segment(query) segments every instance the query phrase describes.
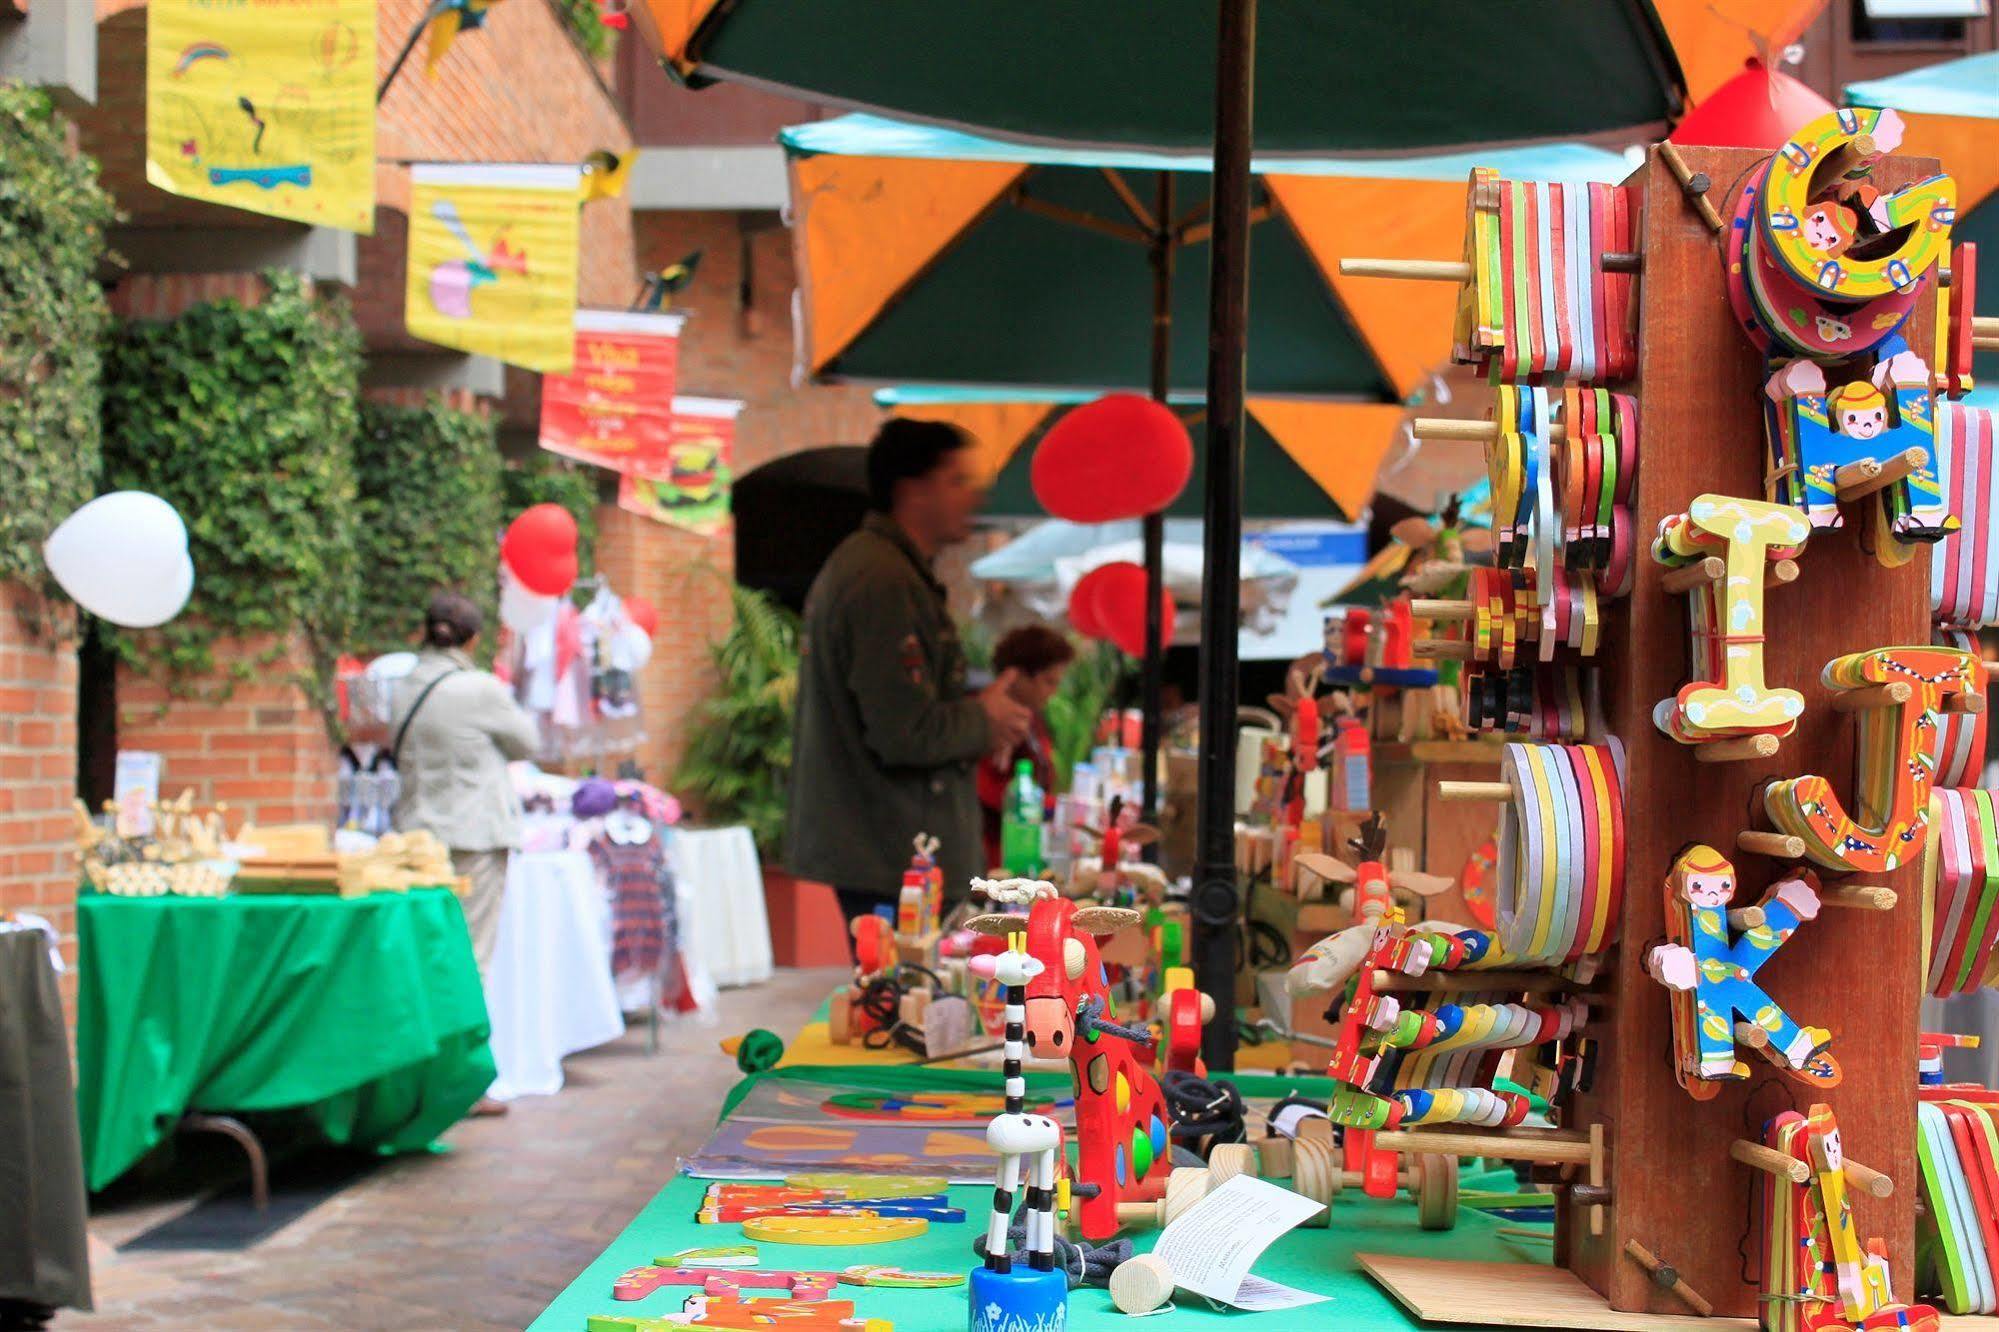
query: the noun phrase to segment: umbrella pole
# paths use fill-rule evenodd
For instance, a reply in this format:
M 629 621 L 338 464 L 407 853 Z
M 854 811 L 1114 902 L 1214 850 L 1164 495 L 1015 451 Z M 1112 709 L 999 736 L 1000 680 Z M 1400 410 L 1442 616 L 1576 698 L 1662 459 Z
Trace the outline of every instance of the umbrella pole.
M 1235 866 L 1234 827 L 1236 730 L 1239 686 L 1238 631 L 1251 166 L 1256 0 L 1220 0 L 1213 172 L 1203 594 L 1201 613 L 1200 698 L 1196 867 L 1193 905 L 1196 984 L 1216 1000 L 1217 1020 L 1209 1023 L 1202 1042 L 1206 1064 L 1215 1071 L 1232 1070 L 1236 1051 L 1235 990 L 1241 900 Z
M 1160 750 L 1162 746 L 1161 685 L 1165 631 L 1162 613 L 1164 511 L 1147 514 L 1143 520 L 1143 561 L 1146 574 L 1145 649 L 1142 677 L 1142 821 L 1157 825 Z M 1150 254 L 1153 282 L 1153 298 L 1150 382 L 1152 399 L 1163 404 L 1169 399 L 1174 244 L 1170 229 L 1173 212 L 1173 173 L 1161 169 L 1158 174 Z M 1146 847 L 1146 859 L 1157 859 L 1156 844 Z

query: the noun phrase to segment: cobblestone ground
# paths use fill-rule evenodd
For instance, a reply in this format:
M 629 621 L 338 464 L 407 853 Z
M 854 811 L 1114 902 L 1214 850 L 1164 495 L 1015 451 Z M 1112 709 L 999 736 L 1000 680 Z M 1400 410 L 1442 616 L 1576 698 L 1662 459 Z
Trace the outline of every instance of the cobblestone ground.
M 703 1142 L 736 1071 L 715 1045 L 719 1035 L 757 1026 L 793 1032 L 836 982 L 834 970 L 781 971 L 764 986 L 724 992 L 716 1026 L 663 1025 L 655 1055 L 641 1026 L 611 1044 L 566 1060 L 567 1086 L 556 1096 L 523 1098 L 503 1117 L 464 1121 L 445 1136 L 451 1152 L 391 1160 L 265 1240 L 240 1252 L 119 1251 L 117 1246 L 195 1205 L 194 1196 L 126 1204 L 93 1216 L 91 1226 L 95 1314 L 63 1313 L 52 1326 L 65 1332 L 166 1329 L 295 1332 L 438 1329 L 453 1332 L 519 1332 L 595 1256 L 670 1177 L 678 1158 Z

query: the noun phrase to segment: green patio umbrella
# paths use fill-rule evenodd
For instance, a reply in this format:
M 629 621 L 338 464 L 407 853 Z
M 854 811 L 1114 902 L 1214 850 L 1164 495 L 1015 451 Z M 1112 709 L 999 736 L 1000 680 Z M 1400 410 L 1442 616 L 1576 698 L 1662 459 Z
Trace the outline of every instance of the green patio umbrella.
M 632 10 L 669 67 L 694 84 L 719 78 L 813 101 L 980 129 L 1008 138 L 1103 146 L 1207 150 L 1214 141 L 1216 5 L 1190 0 L 650 0 Z M 1432 0 L 1262 0 L 1257 22 L 1255 147 L 1261 153 L 1424 152 L 1455 145 L 1568 138 L 1660 128 L 1680 110 L 1681 78 L 1658 16 L 1647 0 L 1493 0 L 1447 4 Z

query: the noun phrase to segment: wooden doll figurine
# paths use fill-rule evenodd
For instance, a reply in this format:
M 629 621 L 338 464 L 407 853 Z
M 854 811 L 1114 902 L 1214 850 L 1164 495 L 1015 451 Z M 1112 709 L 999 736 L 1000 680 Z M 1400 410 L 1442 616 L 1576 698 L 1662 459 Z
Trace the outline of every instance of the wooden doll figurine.
M 1648 973 L 1674 992 L 1676 1062 L 1683 1086 L 1701 1097 L 1691 1079 L 1707 1082 L 1747 1079 L 1748 1067 L 1735 1057 L 1738 1031 L 1750 1037 L 1775 1064 L 1794 1072 L 1825 1066 L 1830 1034 L 1822 1028 L 1801 1026 L 1753 980 L 1757 972 L 1805 920 L 1816 918 L 1820 903 L 1815 886 L 1800 874 L 1773 885 L 1759 907 L 1762 920 L 1732 940 L 1728 915 L 1738 879 L 1733 864 L 1713 848 L 1698 843 L 1680 852 L 1665 883 L 1669 943 L 1655 946 L 1647 956 Z M 1815 1071 L 1807 1079 L 1820 1086 L 1831 1085 Z

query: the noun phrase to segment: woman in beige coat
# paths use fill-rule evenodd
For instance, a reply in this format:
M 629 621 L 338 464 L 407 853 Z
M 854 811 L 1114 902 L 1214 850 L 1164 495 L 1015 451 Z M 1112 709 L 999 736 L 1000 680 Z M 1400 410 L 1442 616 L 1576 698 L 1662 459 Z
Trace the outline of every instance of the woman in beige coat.
M 417 665 L 398 687 L 392 725 L 401 786 L 393 818 L 398 831 L 428 830 L 449 848 L 456 871 L 472 884 L 463 906 L 480 969 L 484 974 L 494 951 L 509 854 L 519 843 L 521 812 L 505 767 L 509 761 L 531 756 L 540 741 L 535 724 L 499 679 L 474 665 L 470 652 L 484 621 L 478 606 L 459 594 L 441 591 L 429 603 Z

